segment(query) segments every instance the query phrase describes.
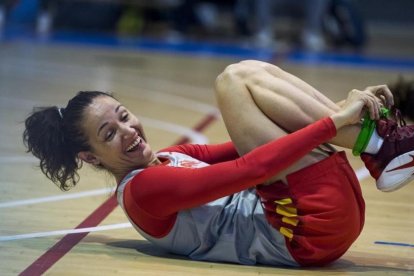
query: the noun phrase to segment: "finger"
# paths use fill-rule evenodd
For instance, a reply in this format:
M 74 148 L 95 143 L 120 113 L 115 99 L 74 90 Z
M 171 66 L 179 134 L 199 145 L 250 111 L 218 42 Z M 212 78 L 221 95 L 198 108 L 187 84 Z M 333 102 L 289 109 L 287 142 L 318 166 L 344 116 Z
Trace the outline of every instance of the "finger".
M 380 100 L 381 105 L 383 105 L 387 106 L 387 101 L 384 95 L 381 95 L 378 97 Z
M 365 88 L 365 90 L 361 91 L 360 90 L 361 94 L 363 94 L 367 96 L 371 96 L 369 97 L 375 96 L 375 91 L 377 91 L 373 88 L 375 87 L 369 87 Z
M 387 85 L 380 85 L 376 87 L 376 90 L 375 95 L 380 95 L 384 96 L 386 100 L 385 103 L 388 108 L 392 107 L 394 104 L 394 99 L 393 95 L 391 91 L 388 87 Z
M 380 108 L 378 103 L 376 99 L 377 98 L 369 98 L 370 105 L 369 107 L 370 111 L 370 115 L 371 119 L 376 120 L 380 119 L 379 118 L 379 108 Z
M 374 95 L 370 93 L 366 94 L 366 98 L 367 96 L 371 102 L 372 101 L 375 106 L 375 107 L 379 107 L 379 106 L 381 103 L 381 98 Z
M 371 98 L 369 97 L 365 97 L 364 100 L 364 104 L 366 109 L 368 113 L 370 118 L 373 119 L 375 119 L 375 111 L 374 104 Z
M 379 97 L 375 96 L 373 98 L 375 101 L 375 107 L 377 111 L 377 112 L 375 113 L 379 115 L 376 115 L 376 119 L 378 119 L 380 118 L 382 113 L 381 109 L 385 106 L 387 106 L 387 102 L 385 97 L 386 96 L 382 95 L 377 96 Z

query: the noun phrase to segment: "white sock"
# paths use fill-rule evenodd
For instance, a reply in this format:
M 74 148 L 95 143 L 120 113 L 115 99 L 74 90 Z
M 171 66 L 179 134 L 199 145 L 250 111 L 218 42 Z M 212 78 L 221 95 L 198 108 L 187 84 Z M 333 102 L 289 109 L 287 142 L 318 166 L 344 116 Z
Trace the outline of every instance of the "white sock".
M 365 153 L 374 154 L 378 153 L 378 152 L 382 145 L 384 140 L 383 139 L 383 138 L 379 136 L 375 128 L 374 130 L 366 148 L 364 151 Z

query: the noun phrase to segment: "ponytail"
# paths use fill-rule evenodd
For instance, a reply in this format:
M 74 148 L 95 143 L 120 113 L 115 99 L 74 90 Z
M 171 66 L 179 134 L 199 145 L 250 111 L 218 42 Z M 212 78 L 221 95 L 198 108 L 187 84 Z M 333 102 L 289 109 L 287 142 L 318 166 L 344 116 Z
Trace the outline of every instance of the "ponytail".
M 407 80 L 400 76 L 397 81 L 389 85 L 390 89 L 393 93 L 394 97 L 395 108 L 399 109 L 404 116 L 411 120 L 414 120 L 414 111 L 413 107 L 414 103 L 414 80 Z
M 95 97 L 100 96 L 112 96 L 96 90 L 91 92 L 79 92 L 74 98 L 70 100 L 66 108 L 50 107 L 39 107 L 34 109 L 25 122 L 25 130 L 23 134 L 23 141 L 28 151 L 40 160 L 40 168 L 43 173 L 58 186 L 61 190 L 66 191 L 75 186 L 79 179 L 78 171 L 82 166 L 82 162 L 77 156 L 79 152 L 90 150 L 90 146 L 84 133 L 81 127 L 85 108 L 90 105 Z

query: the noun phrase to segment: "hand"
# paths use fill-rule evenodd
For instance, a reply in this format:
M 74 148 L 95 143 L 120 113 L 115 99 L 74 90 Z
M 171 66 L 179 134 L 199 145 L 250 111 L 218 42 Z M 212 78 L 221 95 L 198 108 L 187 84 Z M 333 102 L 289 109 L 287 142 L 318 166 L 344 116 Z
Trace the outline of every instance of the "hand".
M 394 98 L 392 93 L 388 87 L 387 85 L 379 85 L 377 86 L 373 86 L 367 87 L 364 91 L 368 92 L 366 93 L 371 93 L 375 96 L 380 99 L 382 103 L 386 108 L 391 109 L 394 104 Z
M 371 119 L 376 120 L 380 119 L 380 108 L 386 105 L 389 109 L 394 104 L 393 100 L 393 96 L 391 92 L 386 85 L 376 86 L 368 87 L 362 91 L 355 89 L 349 92 L 348 97 L 343 103 L 341 110 L 337 113 L 331 116 L 337 128 L 337 129 L 343 126 L 358 123 L 361 119 L 365 112 L 368 111 Z

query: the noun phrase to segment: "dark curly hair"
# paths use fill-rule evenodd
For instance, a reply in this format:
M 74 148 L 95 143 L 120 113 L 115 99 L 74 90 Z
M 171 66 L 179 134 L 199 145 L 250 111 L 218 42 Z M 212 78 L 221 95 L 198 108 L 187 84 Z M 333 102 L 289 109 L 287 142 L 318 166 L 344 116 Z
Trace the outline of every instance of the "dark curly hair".
M 81 91 L 73 98 L 68 103 L 66 108 L 59 108 L 55 106 L 49 107 L 35 107 L 32 112 L 25 121 L 25 129 L 23 135 L 23 141 L 28 151 L 40 160 L 40 167 L 42 172 L 62 190 L 66 191 L 75 186 L 79 179 L 78 171 L 82 166 L 82 162 L 76 155 L 81 151 L 86 151 L 90 150 L 90 146 L 81 126 L 83 121 L 84 111 L 92 102 L 96 97 L 103 96 L 113 97 L 110 94 L 98 91 Z
M 401 75 L 396 82 L 389 84 L 389 87 L 392 92 L 394 96 L 395 108 L 399 109 L 404 117 L 414 121 L 414 80 L 406 80 Z

